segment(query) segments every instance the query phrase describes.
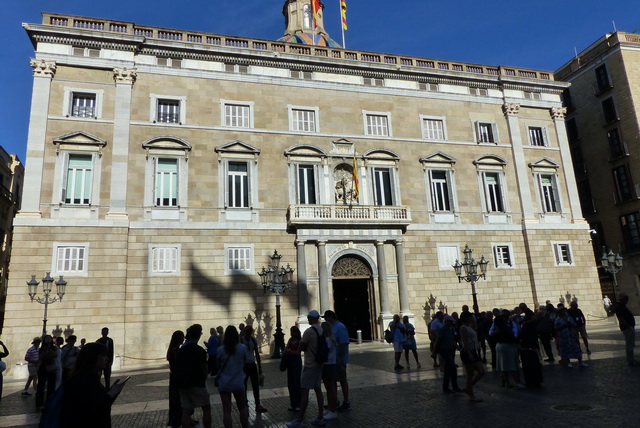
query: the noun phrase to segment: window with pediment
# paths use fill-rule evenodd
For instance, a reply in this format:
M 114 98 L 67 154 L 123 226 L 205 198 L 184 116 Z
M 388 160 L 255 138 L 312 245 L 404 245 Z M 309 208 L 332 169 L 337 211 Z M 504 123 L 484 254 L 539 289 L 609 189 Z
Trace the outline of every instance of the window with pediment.
M 380 206 L 396 206 L 400 204 L 399 174 L 398 165 L 400 158 L 395 152 L 385 149 L 376 149 L 366 152 L 363 156 L 367 167 L 367 174 L 369 181 L 371 191 L 369 197 L 373 205 Z
M 509 218 L 505 216 L 509 211 L 505 171 L 506 161 L 501 157 L 494 155 L 486 155 L 474 161 L 477 171 L 479 184 L 483 205 L 483 210 L 487 219 L 491 222 L 506 222 Z
M 237 140 L 220 146 L 215 149 L 218 155 L 219 167 L 219 205 L 225 209 L 224 215 L 226 219 L 245 220 L 252 220 L 251 210 L 258 203 L 257 194 L 257 163 L 260 150 L 255 147 L 241 141 Z

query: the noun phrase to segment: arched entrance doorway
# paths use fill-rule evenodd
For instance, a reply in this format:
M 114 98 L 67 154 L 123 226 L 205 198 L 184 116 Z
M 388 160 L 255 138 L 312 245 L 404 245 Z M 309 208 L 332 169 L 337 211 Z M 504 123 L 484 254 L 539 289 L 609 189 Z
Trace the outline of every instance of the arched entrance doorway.
M 337 317 L 348 329 L 350 338 L 357 339 L 357 330 L 361 330 L 363 340 L 376 340 L 375 315 L 375 296 L 371 271 L 367 263 L 356 256 L 350 255 L 338 259 L 333 266 L 332 275 L 334 306 Z

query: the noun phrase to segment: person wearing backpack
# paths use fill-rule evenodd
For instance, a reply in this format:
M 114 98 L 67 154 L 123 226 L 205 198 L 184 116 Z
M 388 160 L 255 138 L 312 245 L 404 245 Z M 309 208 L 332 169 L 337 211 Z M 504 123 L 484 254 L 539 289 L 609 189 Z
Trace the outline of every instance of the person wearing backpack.
M 317 418 L 311 421 L 311 425 L 325 425 L 323 411 L 324 398 L 321 387 L 323 367 L 328 358 L 328 349 L 319 321 L 320 316 L 318 311 L 312 309 L 307 316 L 310 327 L 304 331 L 300 344 L 300 348 L 304 353 L 303 370 L 301 380 L 301 396 L 300 411 L 297 418 L 286 425 L 291 428 L 300 428 L 305 427 L 304 416 L 309 403 L 309 392 L 312 388 L 316 395 L 318 410 L 318 414 Z

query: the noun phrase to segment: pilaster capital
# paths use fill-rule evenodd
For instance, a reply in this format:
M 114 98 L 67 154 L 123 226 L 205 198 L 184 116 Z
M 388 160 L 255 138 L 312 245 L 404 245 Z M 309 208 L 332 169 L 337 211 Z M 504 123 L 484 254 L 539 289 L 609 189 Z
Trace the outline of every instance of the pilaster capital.
M 40 77 L 46 77 L 53 78 L 55 74 L 56 68 L 57 67 L 55 61 L 48 61 L 41 59 L 35 59 L 31 58 L 30 64 L 33 69 L 33 75 Z
M 567 111 L 567 107 L 552 107 L 550 111 L 551 117 L 554 120 L 564 120 L 566 116 Z
M 377 247 L 384 246 L 385 242 L 384 240 L 376 240 L 375 244 Z
M 404 239 L 395 239 L 397 240 L 393 240 L 395 241 L 393 242 L 396 247 L 402 246 L 404 243 L 405 242 Z
M 113 69 L 115 83 L 124 83 L 133 84 L 137 77 L 137 71 L 135 68 L 131 69 L 117 67 Z
M 303 246 L 307 243 L 306 242 L 305 240 L 297 240 L 296 239 L 295 244 L 298 247 Z
M 318 247 L 322 246 L 326 246 L 327 242 L 327 240 L 318 240 L 316 243 L 316 244 Z
M 502 107 L 503 108 L 503 112 L 506 117 L 511 116 L 517 116 L 519 113 L 520 104 L 514 103 L 504 103 Z

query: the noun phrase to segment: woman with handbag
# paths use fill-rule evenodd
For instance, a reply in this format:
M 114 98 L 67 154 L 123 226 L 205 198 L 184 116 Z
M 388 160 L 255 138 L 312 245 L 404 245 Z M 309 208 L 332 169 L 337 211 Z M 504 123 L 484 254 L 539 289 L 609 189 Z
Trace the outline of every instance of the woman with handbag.
M 232 406 L 231 395 L 235 398 L 239 413 L 242 427 L 247 428 L 249 424 L 248 421 L 248 411 L 246 393 L 246 389 L 244 381 L 244 368 L 247 362 L 247 347 L 240 343 L 238 331 L 235 326 L 228 326 L 224 334 L 222 344 L 217 351 L 217 365 L 219 369 L 215 379 L 215 383 L 218 388 L 223 408 L 223 424 L 225 428 L 233 427 L 232 421 L 231 410 Z
M 287 376 L 287 384 L 290 400 L 290 406 L 287 410 L 295 412 L 300 411 L 301 395 L 300 387 L 301 383 L 302 363 L 300 347 L 301 337 L 301 332 L 297 326 L 292 326 L 290 329 L 290 338 L 287 343 L 284 353 L 283 358 L 286 364 Z

